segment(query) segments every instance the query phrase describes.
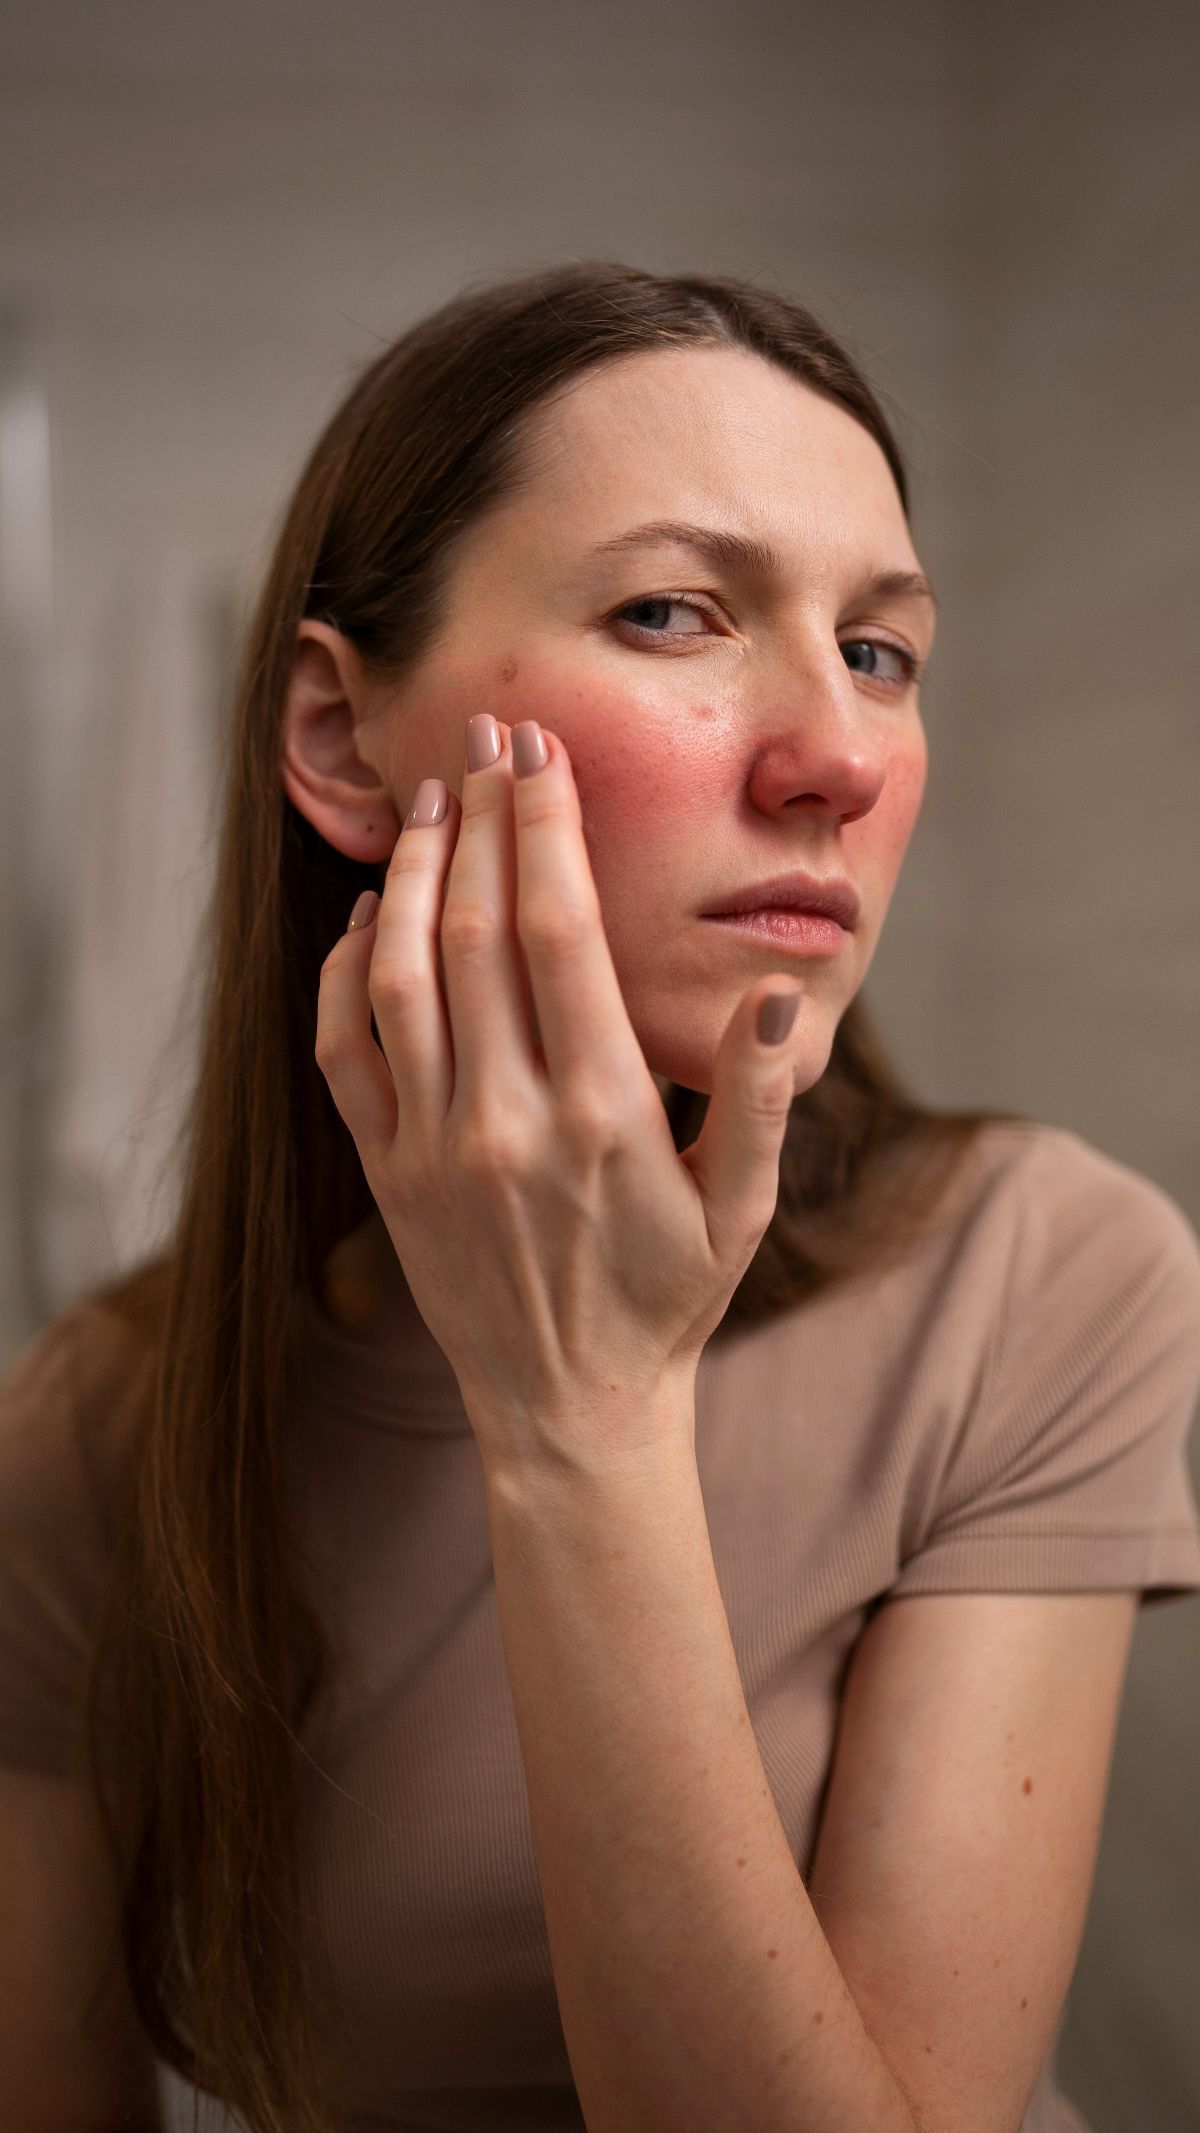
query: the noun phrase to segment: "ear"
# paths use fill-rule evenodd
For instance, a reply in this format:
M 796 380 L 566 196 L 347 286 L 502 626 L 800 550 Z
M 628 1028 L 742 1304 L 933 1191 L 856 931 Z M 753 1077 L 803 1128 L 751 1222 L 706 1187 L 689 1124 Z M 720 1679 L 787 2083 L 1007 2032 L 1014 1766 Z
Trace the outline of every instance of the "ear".
M 401 829 L 400 817 L 378 759 L 385 724 L 376 720 L 380 700 L 351 641 L 329 624 L 305 618 L 298 626 L 296 651 L 284 708 L 282 759 L 283 783 L 291 801 L 327 842 L 351 859 L 387 865 Z

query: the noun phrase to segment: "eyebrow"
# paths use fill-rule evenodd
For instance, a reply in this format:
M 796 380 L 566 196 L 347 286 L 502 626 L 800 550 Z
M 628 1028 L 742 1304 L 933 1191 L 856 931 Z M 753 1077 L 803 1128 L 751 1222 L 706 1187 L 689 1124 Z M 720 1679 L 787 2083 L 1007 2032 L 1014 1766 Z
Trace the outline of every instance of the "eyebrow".
M 761 575 L 783 575 L 783 562 L 777 551 L 766 542 L 726 529 L 712 528 L 685 521 L 649 521 L 599 543 L 590 551 L 592 555 L 604 555 L 667 542 L 691 547 L 717 568 Z M 874 573 L 856 589 L 856 596 L 921 599 L 937 610 L 937 597 L 925 573 L 895 569 Z

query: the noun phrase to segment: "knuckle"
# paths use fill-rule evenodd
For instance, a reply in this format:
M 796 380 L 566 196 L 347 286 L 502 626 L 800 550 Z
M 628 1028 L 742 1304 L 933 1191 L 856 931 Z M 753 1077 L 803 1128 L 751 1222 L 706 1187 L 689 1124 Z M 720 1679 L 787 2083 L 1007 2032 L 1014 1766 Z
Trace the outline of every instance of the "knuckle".
M 620 1145 L 624 1136 L 624 1123 L 615 1111 L 611 1097 L 592 1084 L 578 1084 L 564 1090 L 558 1107 L 559 1129 L 565 1143 L 573 1152 L 591 1157 L 608 1155 Z
M 778 1204 L 779 1195 L 777 1185 L 751 1205 L 746 1217 L 746 1229 L 743 1242 L 743 1249 L 747 1259 L 752 1256 L 768 1229 L 775 1215 Z
M 346 1033 L 334 1027 L 318 1030 L 314 1051 L 315 1062 L 327 1079 L 338 1070 L 342 1062 L 349 1054 L 350 1046 Z
M 522 1174 L 528 1165 L 524 1135 L 511 1124 L 495 1117 L 476 1114 L 464 1121 L 457 1131 L 454 1142 L 455 1160 L 464 1172 L 478 1183 L 495 1182 Z
M 515 789 L 520 796 L 522 826 L 537 828 L 547 824 L 555 828 L 563 822 L 563 797 L 555 782 L 537 778 L 517 782 Z
M 560 900 L 554 903 L 540 902 L 531 904 L 521 912 L 519 926 L 523 940 L 543 958 L 550 961 L 568 960 L 579 952 L 585 938 L 589 921 L 584 913 Z
M 409 1001 L 417 991 L 421 983 L 421 973 L 413 964 L 395 956 L 384 959 L 373 958 L 367 984 L 368 995 L 374 1008 L 385 1007 L 394 1008 Z
M 409 874 L 416 876 L 426 873 L 429 869 L 428 857 L 408 839 L 401 835 L 397 840 L 386 868 L 386 877 L 388 881 L 398 880 Z
M 491 954 L 502 936 L 503 926 L 498 916 L 477 904 L 464 903 L 447 906 L 442 921 L 441 933 L 443 948 L 458 958 L 467 961 Z

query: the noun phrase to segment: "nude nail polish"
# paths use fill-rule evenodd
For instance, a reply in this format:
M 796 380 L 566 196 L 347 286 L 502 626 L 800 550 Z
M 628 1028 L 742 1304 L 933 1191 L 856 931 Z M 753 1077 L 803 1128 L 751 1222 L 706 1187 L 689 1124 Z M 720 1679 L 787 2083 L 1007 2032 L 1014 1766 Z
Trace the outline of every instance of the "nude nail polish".
M 472 716 L 466 723 L 466 749 L 469 769 L 473 772 L 486 768 L 498 760 L 501 750 L 499 727 L 492 714 L 483 713 Z

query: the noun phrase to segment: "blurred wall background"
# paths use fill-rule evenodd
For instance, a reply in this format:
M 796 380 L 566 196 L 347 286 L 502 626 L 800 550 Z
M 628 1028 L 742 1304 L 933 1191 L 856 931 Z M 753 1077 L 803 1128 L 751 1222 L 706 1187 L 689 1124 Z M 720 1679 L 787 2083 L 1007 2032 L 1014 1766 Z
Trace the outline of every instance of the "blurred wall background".
M 944 608 L 924 705 L 931 760 L 925 804 L 866 988 L 900 1066 L 933 1101 L 1006 1104 L 1070 1128 L 1162 1184 L 1200 1227 L 1200 728 L 1193 635 L 1200 507 L 1198 18 L 1167 0 L 1120 12 L 1068 4 L 970 12 L 943 0 L 817 8 L 750 0 L 565 6 L 546 0 L 355 0 L 170 8 L 135 0 L 16 9 L 0 12 L 0 898 L 0 1369 L 50 1314 L 156 1242 L 172 1211 L 152 1190 L 187 1098 L 194 940 L 213 861 L 213 799 L 236 635 L 285 499 L 322 421 L 379 344 L 467 282 L 585 255 L 762 277 L 799 295 L 860 356 L 897 419 L 915 477 L 914 541 Z M 1197 2133 L 1200 2056 L 1192 1984 L 1200 1951 L 1200 1606 L 1179 1602 L 1138 1619 L 1092 1904 L 1060 2053 L 1060 2077 L 1100 2133 Z

